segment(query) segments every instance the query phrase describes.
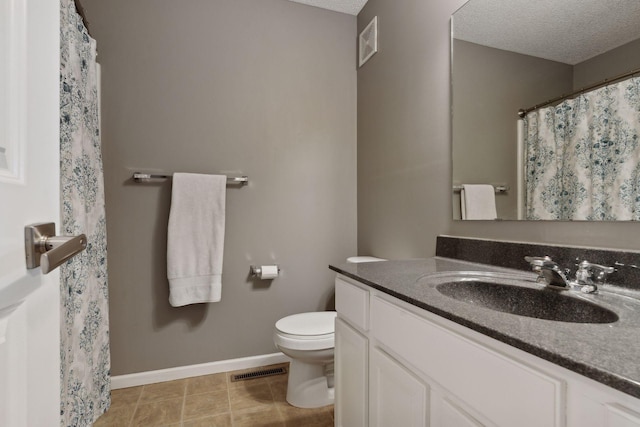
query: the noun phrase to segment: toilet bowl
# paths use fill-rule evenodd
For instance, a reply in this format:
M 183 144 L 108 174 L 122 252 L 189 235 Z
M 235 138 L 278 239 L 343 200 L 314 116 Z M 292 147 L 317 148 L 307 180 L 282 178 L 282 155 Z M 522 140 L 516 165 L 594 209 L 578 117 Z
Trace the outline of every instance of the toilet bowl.
M 301 408 L 314 408 L 332 404 L 334 400 L 333 375 L 334 343 L 334 326 L 336 311 L 301 313 L 285 317 L 276 322 L 274 334 L 274 342 L 280 351 L 292 359 L 290 365 L 286 399 L 291 405 Z
M 274 342 L 278 349 L 291 358 L 286 398 L 288 403 L 298 408 L 315 408 L 333 404 L 335 399 L 334 394 L 334 365 L 335 325 L 336 311 L 327 311 L 325 312 L 313 312 L 296 314 L 285 317 L 276 322 L 274 333 Z M 383 261 L 382 259 L 370 257 L 349 257 L 346 262 L 351 263 Z

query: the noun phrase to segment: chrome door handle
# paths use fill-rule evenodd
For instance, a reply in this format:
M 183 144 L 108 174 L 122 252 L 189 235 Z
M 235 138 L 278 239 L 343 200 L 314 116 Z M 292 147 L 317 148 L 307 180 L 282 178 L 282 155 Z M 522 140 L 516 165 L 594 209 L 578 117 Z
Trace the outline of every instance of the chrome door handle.
M 82 252 L 87 247 L 87 240 L 84 234 L 77 236 L 55 236 L 55 223 L 41 223 L 29 225 L 25 227 L 25 250 L 27 269 L 33 269 L 41 266 L 43 274 L 47 274 L 54 269 L 78 253 Z

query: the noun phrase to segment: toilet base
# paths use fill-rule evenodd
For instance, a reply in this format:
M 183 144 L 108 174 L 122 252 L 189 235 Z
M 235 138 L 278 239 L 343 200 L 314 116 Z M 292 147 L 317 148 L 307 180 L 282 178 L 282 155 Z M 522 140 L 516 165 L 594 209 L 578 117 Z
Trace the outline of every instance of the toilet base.
M 333 404 L 335 400 L 335 391 L 333 385 L 333 367 L 330 365 L 308 363 L 293 359 L 290 364 L 286 398 L 287 402 L 293 406 L 300 408 L 317 408 Z

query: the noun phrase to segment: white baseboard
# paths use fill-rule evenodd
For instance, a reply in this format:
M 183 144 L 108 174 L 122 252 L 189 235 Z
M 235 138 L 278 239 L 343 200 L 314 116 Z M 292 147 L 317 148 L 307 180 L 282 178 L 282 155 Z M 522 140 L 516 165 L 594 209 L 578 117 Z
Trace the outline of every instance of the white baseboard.
M 291 359 L 280 352 L 271 354 L 226 360 L 194 365 L 186 366 L 115 376 L 111 377 L 111 389 L 118 389 L 181 379 L 230 371 L 253 368 L 287 362 Z

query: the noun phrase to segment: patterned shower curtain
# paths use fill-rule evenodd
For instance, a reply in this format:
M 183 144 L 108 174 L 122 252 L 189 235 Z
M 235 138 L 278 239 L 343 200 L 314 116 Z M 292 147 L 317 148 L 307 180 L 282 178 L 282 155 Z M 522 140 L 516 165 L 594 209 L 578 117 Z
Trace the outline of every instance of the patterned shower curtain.
M 86 234 L 88 241 L 87 249 L 66 263 L 61 270 L 61 426 L 80 427 L 91 425 L 110 406 L 110 367 L 106 246 L 106 231 L 99 117 L 96 44 L 89 34 L 76 10 L 73 0 L 61 0 L 61 18 L 60 131 L 62 234 L 69 235 Z
M 531 112 L 525 117 L 526 183 L 526 219 L 575 220 L 640 220 L 640 76 L 588 92 L 553 107 L 544 108 Z

